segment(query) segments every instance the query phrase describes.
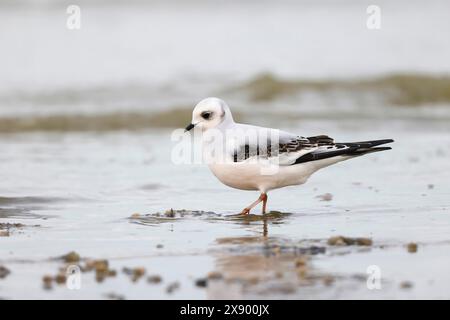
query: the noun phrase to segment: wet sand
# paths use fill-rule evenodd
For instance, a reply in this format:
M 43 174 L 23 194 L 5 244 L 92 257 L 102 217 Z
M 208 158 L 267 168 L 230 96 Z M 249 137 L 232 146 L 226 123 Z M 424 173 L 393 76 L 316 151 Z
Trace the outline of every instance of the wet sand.
M 289 1 L 148 1 L 120 2 L 82 1 L 82 29 L 69 31 L 65 24 L 66 3 L 56 1 L 0 2 L 0 33 L 2 53 L 0 60 L 0 290 L 0 299 L 219 299 L 323 299 L 450 298 L 450 161 L 450 43 L 448 39 L 450 2 L 433 0 L 425 6 L 420 2 L 378 0 L 383 15 L 382 30 L 368 30 L 366 7 L 358 1 Z M 340 141 L 394 138 L 393 151 L 374 154 L 333 166 L 315 174 L 306 185 L 273 191 L 269 195 L 268 207 L 272 213 L 262 218 L 257 209 L 250 217 L 236 217 L 243 207 L 254 201 L 258 194 L 230 189 L 220 184 L 204 165 L 174 165 L 171 161 L 171 131 L 188 123 L 194 103 L 206 96 L 218 96 L 229 102 L 237 121 L 279 128 L 306 136 L 328 134 Z M 381 288 L 369 290 L 374 286 L 367 271 L 377 270 Z M 67 268 L 81 271 L 80 281 L 67 281 Z
M 9 164 L 1 167 L 0 230 L 0 266 L 8 270 L 0 280 L 0 297 L 8 299 L 56 298 L 73 299 L 178 299 L 183 298 L 206 299 L 257 299 L 432 298 L 450 298 L 449 283 L 450 251 L 449 182 L 450 134 L 444 128 L 418 132 L 392 126 L 381 132 L 360 128 L 357 134 L 361 139 L 387 136 L 395 138 L 394 150 L 349 161 L 319 172 L 304 186 L 287 188 L 269 193 L 269 215 L 261 216 L 257 208 L 249 217 L 235 216 L 257 193 L 233 190 L 221 185 L 204 166 L 173 165 L 170 161 L 170 131 L 119 132 L 104 134 L 85 133 L 61 135 L 44 134 L 1 136 L 2 162 Z M 81 289 L 69 290 L 64 277 L 68 265 L 79 265 L 81 272 Z M 369 290 L 367 267 L 377 265 L 381 273 L 381 289 Z M 348 141 L 355 133 L 344 125 L 332 128 L 334 135 Z M 71 252 L 77 253 L 67 261 L 61 257 Z

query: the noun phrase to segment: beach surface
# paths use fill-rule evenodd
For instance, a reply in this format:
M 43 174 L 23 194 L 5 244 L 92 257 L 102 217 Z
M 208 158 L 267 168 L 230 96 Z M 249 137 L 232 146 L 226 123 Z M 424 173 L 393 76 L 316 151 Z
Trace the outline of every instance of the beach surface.
M 385 16 L 382 29 L 375 33 L 365 28 L 366 10 L 353 0 L 338 6 L 329 1 L 265 3 L 220 2 L 220 9 L 202 1 L 105 4 L 101 2 L 81 2 L 83 19 L 81 31 L 68 31 L 65 27 L 66 10 L 56 1 L 0 4 L 0 35 L 2 47 L 0 89 L 0 299 L 450 299 L 450 63 L 448 1 L 433 1 L 425 7 L 419 2 L 380 2 Z M 341 142 L 393 138 L 392 150 L 353 159 L 319 171 L 304 185 L 269 192 L 268 215 L 261 215 L 259 206 L 246 218 L 236 214 L 258 197 L 258 193 L 231 189 L 221 184 L 203 164 L 174 164 L 172 132 L 189 124 L 193 107 L 202 97 L 217 96 L 227 101 L 238 121 L 277 128 L 304 136 L 327 134 Z

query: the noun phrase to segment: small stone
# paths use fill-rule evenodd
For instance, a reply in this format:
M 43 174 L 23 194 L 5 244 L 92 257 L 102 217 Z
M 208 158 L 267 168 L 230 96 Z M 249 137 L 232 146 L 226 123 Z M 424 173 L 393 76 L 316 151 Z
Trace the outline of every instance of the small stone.
M 171 218 L 175 217 L 175 211 L 171 208 L 172 209 L 168 210 L 164 213 L 166 217 L 173 217 Z
M 418 245 L 415 243 L 409 243 L 407 246 L 407 251 L 410 253 L 416 253 L 418 249 Z
M 207 287 L 208 283 L 208 280 L 205 278 L 200 278 L 202 279 L 198 279 L 195 281 L 195 285 L 198 287 L 204 288 Z
M 373 243 L 372 239 L 368 238 L 354 238 L 339 236 L 333 236 L 335 237 L 330 237 L 328 240 L 328 244 L 332 246 L 342 246 L 346 245 L 348 246 L 352 245 L 367 246 L 371 246 Z
M 323 282 L 325 286 L 329 286 L 333 284 L 335 280 L 334 277 L 330 276 L 326 276 L 323 278 Z
M 297 268 L 297 273 L 300 278 L 304 279 L 306 277 L 307 273 L 308 270 L 306 266 L 301 266 Z
M 276 246 L 272 248 L 272 252 L 275 254 L 277 254 L 281 252 L 281 248 L 278 246 Z
M 26 225 L 24 225 L 20 223 L 0 223 L 0 229 L 6 229 L 17 228 L 21 228 L 25 226 Z
M 98 283 L 102 283 L 105 280 L 106 276 L 104 273 L 96 273 L 96 274 L 95 278 Z
M 67 263 L 75 263 L 80 261 L 80 255 L 77 253 L 73 251 L 61 257 Z
M 5 267 L 0 265 L 0 279 L 6 278 L 10 273 L 10 270 Z
M 256 284 L 260 283 L 261 279 L 257 276 L 252 276 L 254 277 L 251 277 L 248 279 L 247 280 L 248 283 L 252 285 L 258 285 Z
M 322 199 L 320 200 L 322 201 L 331 201 L 333 199 L 333 195 L 330 193 L 324 193 L 326 194 L 316 196 L 316 198 Z
M 66 276 L 65 274 L 59 273 L 54 279 L 57 284 L 65 284 L 66 282 Z
M 53 277 L 48 275 L 46 275 L 42 278 L 43 282 L 44 289 L 48 290 L 52 289 Z
M 311 255 L 324 254 L 326 252 L 326 248 L 325 247 L 311 246 L 309 249 L 309 251 Z
M 141 267 L 138 267 L 134 269 L 134 275 L 139 276 L 139 277 L 144 275 L 146 271 L 145 272 L 145 268 Z
M 404 281 L 400 283 L 400 288 L 403 289 L 409 289 L 413 287 L 413 283 L 409 281 Z
M 115 277 L 117 274 L 116 270 L 108 270 L 108 274 L 107 272 L 108 277 Z
M 115 300 L 125 300 L 125 297 L 122 295 L 114 293 L 109 293 L 104 296 L 108 299 Z
M 356 240 L 356 244 L 362 246 L 371 246 L 373 243 L 372 239 L 368 238 L 357 238 Z
M 122 270 L 122 272 L 130 276 L 131 276 L 132 281 L 135 282 L 141 278 L 145 273 L 145 268 L 141 267 L 132 268 L 124 267 Z
M 123 267 L 122 270 L 122 272 L 126 274 L 127 275 L 132 275 L 133 273 L 133 269 L 127 267 Z
M 307 258 L 303 256 L 304 257 L 301 257 L 297 258 L 295 262 L 295 266 L 298 267 L 305 266 L 307 263 Z
M 434 189 L 434 185 L 432 184 L 428 184 L 427 188 L 430 190 Z
M 173 293 L 175 290 L 179 289 L 180 285 L 179 282 L 174 282 L 170 284 L 169 284 L 166 289 L 166 292 L 169 294 Z
M 157 243 L 156 248 L 161 249 L 164 247 L 162 244 L 158 244 Z
M 10 235 L 9 231 L 7 230 L 0 230 L 0 237 L 9 237 Z
M 145 268 L 141 267 L 138 267 L 133 269 L 133 276 L 132 278 L 133 282 L 134 282 L 140 279 L 145 273 Z
M 345 242 L 343 237 L 341 236 L 334 236 L 329 238 L 327 243 L 330 245 L 335 246 L 342 246 L 346 245 L 346 242 Z
M 154 284 L 161 283 L 162 281 L 162 277 L 158 275 L 152 275 L 148 277 L 147 278 L 147 282 Z
M 223 275 L 219 272 L 215 271 L 213 271 L 208 273 L 207 278 L 210 280 L 216 280 L 223 279 Z
M 108 270 L 108 266 L 109 264 L 107 260 L 90 260 L 86 262 L 85 266 L 85 270 L 88 271 L 94 270 L 98 273 L 106 273 Z

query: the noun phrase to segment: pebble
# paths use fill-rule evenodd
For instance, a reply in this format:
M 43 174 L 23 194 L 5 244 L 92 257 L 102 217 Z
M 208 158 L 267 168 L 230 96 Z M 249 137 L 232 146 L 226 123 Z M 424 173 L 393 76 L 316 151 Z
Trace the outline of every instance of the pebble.
M 58 284 L 64 284 L 66 283 L 66 279 L 67 279 L 65 274 L 59 273 L 54 279 L 54 281 Z
M 161 283 L 162 281 L 162 277 L 158 275 L 152 275 L 147 277 L 147 282 L 154 284 Z
M 75 263 L 80 261 L 80 255 L 77 253 L 73 251 L 61 257 L 67 263 Z
M 296 259 L 295 263 L 296 267 L 305 266 L 307 263 L 307 258 L 305 257 L 300 257 Z
M 10 270 L 5 267 L 0 265 L 0 279 L 6 278 L 10 273 Z
M 195 285 L 198 287 L 204 288 L 207 287 L 208 283 L 208 280 L 205 278 L 200 278 L 202 279 L 198 279 L 195 281 Z
M 179 289 L 180 285 L 179 282 L 174 282 L 170 284 L 169 284 L 166 289 L 166 292 L 169 294 L 173 293 L 175 290 Z
M 404 281 L 400 283 L 400 288 L 405 289 L 409 289 L 413 287 L 413 283 L 409 281 Z
M 373 243 L 372 239 L 368 238 L 354 238 L 339 236 L 335 236 L 330 238 L 329 238 L 327 244 L 333 246 L 348 246 L 352 245 L 367 246 L 371 246 Z
M 326 193 L 322 195 L 317 195 L 319 196 L 315 197 L 321 199 L 321 201 L 331 201 L 333 199 L 333 195 L 330 193 Z
M 410 253 L 416 253 L 418 249 L 418 245 L 416 243 L 412 243 L 412 242 L 408 244 L 407 247 L 407 251 Z
M 210 280 L 218 280 L 223 278 L 223 276 L 220 272 L 214 271 L 208 273 L 207 278 Z
M 53 279 L 53 277 L 49 275 L 46 275 L 42 278 L 43 282 L 44 289 L 48 290 L 52 289 Z

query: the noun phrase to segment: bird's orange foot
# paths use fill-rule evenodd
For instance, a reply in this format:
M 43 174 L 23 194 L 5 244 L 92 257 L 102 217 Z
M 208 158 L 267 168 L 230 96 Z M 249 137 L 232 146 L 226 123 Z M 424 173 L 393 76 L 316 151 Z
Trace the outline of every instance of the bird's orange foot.
M 250 209 L 248 208 L 244 208 L 240 214 L 243 215 L 248 215 L 250 213 Z

